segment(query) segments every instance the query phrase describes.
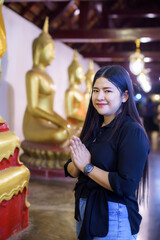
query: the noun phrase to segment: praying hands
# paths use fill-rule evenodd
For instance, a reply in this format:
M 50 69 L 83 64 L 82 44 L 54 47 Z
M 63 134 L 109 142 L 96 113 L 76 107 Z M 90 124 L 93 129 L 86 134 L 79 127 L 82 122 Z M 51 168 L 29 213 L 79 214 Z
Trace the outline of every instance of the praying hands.
M 70 149 L 71 157 L 72 161 L 77 168 L 81 171 L 83 172 L 84 171 L 84 167 L 91 162 L 91 155 L 87 148 L 85 146 L 77 136 L 73 136 L 72 140 L 70 140 Z

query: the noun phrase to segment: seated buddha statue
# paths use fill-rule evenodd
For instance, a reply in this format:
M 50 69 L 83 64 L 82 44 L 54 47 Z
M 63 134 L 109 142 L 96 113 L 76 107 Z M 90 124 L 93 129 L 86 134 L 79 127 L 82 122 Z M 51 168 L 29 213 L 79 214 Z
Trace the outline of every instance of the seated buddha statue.
M 55 93 L 55 86 L 53 81 L 46 71 L 46 67 L 51 64 L 54 57 L 54 43 L 51 37 L 48 32 L 48 18 L 46 18 L 42 33 L 33 41 L 32 49 L 33 55 L 33 66 L 31 70 L 27 72 L 26 77 L 27 106 L 25 112 L 23 122 L 23 131 L 25 139 L 32 142 L 50 144 L 58 146 L 64 146 L 66 142 L 72 131 L 69 124 L 67 120 L 64 119 L 53 110 L 54 99 Z
M 89 64 L 89 67 L 87 73 L 85 75 L 86 91 L 85 92 L 85 111 L 87 112 L 88 107 L 91 95 L 92 86 L 93 80 L 95 74 L 94 69 L 94 64 L 92 60 L 91 60 Z
M 68 89 L 66 90 L 65 95 L 65 107 L 67 118 L 68 121 L 72 123 L 80 124 L 84 122 L 85 116 L 85 104 L 84 93 L 79 90 L 78 87 L 81 83 L 84 78 L 84 74 L 82 66 L 79 64 L 78 59 L 77 51 L 75 49 L 74 53 L 74 57 L 72 62 L 68 68 L 69 81 L 70 85 Z

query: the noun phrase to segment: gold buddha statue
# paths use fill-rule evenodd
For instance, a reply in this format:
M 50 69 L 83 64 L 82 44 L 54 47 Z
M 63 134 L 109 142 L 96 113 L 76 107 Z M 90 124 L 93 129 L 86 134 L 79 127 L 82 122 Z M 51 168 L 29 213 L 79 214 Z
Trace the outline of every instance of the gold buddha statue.
M 32 142 L 50 144 L 58 146 L 63 146 L 67 144 L 68 139 L 72 133 L 71 125 L 64 119 L 53 110 L 54 99 L 55 93 L 55 86 L 51 78 L 47 73 L 45 69 L 50 64 L 54 57 L 54 43 L 51 37 L 48 32 L 48 18 L 46 18 L 42 33 L 33 41 L 32 52 L 33 50 L 33 66 L 31 70 L 27 72 L 26 77 L 27 105 L 23 121 L 23 131 L 25 139 Z
M 90 100 L 92 87 L 93 79 L 95 74 L 94 69 L 94 64 L 92 60 L 91 60 L 89 64 L 89 67 L 87 73 L 85 75 L 86 91 L 85 92 L 85 110 L 87 113 L 88 105 Z
M 6 51 L 7 47 L 6 36 L 5 28 L 2 14 L 2 5 L 4 1 L 2 1 L 0 0 L 0 62 L 2 57 Z M 1 63 L 0 65 L 0 82 L 1 80 Z
M 73 60 L 71 64 L 68 68 L 69 81 L 70 85 L 68 89 L 66 90 L 65 95 L 65 107 L 67 118 L 68 121 L 72 123 L 78 124 L 82 124 L 84 121 L 86 113 L 85 112 L 85 103 L 84 94 L 78 89 L 78 85 L 81 84 L 82 80 L 84 80 L 84 74 L 82 66 L 80 65 L 78 61 L 78 57 L 77 50 L 74 51 L 74 56 Z

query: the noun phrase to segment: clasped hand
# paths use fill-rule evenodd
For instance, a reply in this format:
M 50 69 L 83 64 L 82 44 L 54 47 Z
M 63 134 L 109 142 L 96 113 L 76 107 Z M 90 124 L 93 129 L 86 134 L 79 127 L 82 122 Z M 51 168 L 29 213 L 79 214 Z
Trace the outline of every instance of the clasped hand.
M 70 149 L 71 157 L 72 161 L 77 168 L 81 171 L 83 172 L 84 171 L 84 167 L 89 163 L 91 162 L 91 155 L 87 148 L 85 146 L 77 136 L 73 136 L 72 140 L 70 140 Z

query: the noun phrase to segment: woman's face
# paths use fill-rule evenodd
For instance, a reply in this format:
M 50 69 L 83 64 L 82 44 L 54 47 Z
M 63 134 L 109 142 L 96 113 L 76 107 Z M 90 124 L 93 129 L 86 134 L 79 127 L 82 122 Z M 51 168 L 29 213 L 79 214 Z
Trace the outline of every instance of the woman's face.
M 107 79 L 103 77 L 101 77 L 97 79 L 93 87 L 92 98 L 92 102 L 94 107 L 100 115 L 102 115 L 108 117 L 112 117 L 114 118 L 122 103 L 123 102 L 127 101 L 128 97 L 128 92 L 126 98 L 125 95 L 121 96 L 120 92 L 114 84 L 113 84 Z

